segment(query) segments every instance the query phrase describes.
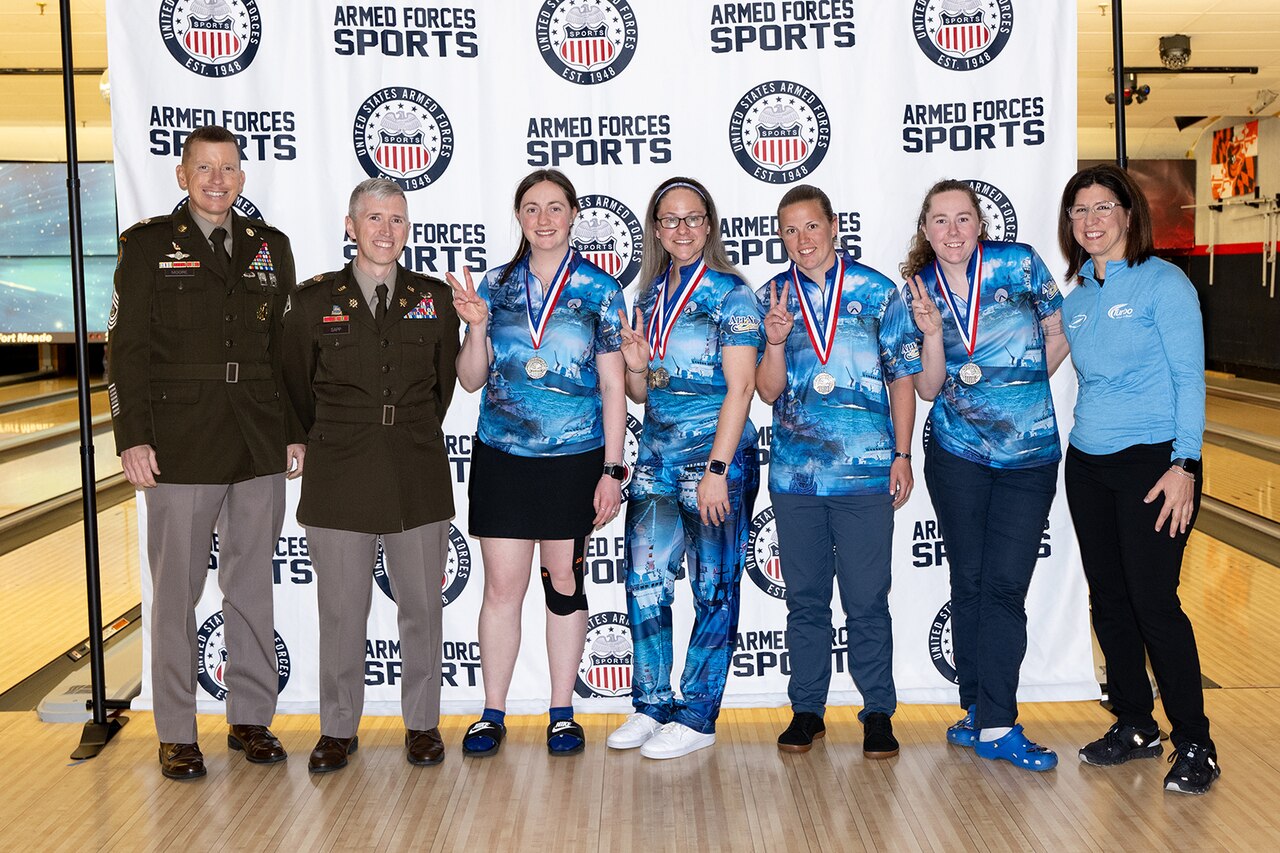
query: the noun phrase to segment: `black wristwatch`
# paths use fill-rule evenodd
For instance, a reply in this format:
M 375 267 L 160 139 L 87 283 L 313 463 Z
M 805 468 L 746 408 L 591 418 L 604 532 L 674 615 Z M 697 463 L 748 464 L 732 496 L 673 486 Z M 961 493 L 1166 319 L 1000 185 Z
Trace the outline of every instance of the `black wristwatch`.
M 906 452 L 894 451 L 894 459 L 904 459 L 909 461 L 912 459 L 912 455 L 910 452 Z
M 727 469 L 727 465 L 724 461 L 712 459 L 708 462 L 707 467 L 708 472 L 715 475 L 724 475 Z
M 1201 472 L 1202 466 L 1201 460 L 1182 457 L 1171 460 L 1171 467 L 1177 467 L 1194 476 L 1198 476 Z
M 625 466 L 619 463 L 605 463 L 603 467 L 603 476 L 609 476 L 619 481 L 625 480 Z

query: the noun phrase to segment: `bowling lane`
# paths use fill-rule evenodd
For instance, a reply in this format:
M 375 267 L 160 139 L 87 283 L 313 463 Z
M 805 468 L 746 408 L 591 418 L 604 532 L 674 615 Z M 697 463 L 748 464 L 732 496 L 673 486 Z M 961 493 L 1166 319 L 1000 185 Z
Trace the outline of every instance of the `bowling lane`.
M 1209 395 L 1206 402 L 1206 416 L 1208 421 L 1280 439 L 1280 409 L 1260 404 L 1222 398 Z
M 78 402 L 75 397 L 55 402 L 27 407 L 14 411 L 0 414 L 0 442 L 13 437 L 33 435 L 42 431 L 78 422 Z M 109 414 L 109 400 L 106 390 L 91 394 L 90 400 L 92 413 L 95 417 Z
M 1280 465 L 1225 447 L 1206 442 L 1203 448 L 1205 480 L 1203 492 L 1221 501 L 1272 521 L 1280 522 L 1280 507 L 1277 502 L 1280 483 Z
M 75 435 L 53 447 L 0 464 L 0 517 L 80 488 L 80 466 L 79 437 Z M 94 437 L 94 451 L 95 473 L 99 481 L 119 473 L 121 469 L 113 434 L 109 428 L 97 432 Z
M 36 380 L 5 386 L 0 386 L 0 406 L 20 402 L 28 398 L 54 393 L 72 390 L 76 389 L 76 381 L 74 377 L 56 377 L 47 379 Z

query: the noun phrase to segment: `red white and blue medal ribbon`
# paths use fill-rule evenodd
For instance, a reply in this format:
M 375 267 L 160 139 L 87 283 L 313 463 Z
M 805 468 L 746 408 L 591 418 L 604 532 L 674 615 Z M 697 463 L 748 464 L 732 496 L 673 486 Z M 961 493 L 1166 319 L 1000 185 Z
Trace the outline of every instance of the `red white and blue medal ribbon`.
M 952 316 L 968 355 L 972 361 L 978 338 L 977 330 L 980 311 L 981 285 L 983 265 L 983 249 L 980 242 L 975 251 L 976 264 L 974 274 L 968 281 L 967 315 L 963 321 L 955 296 L 947 283 L 944 273 L 935 258 L 934 265 L 938 288 L 944 300 L 950 309 Z
M 840 310 L 840 295 L 843 288 L 845 269 L 844 256 L 839 255 L 833 285 L 824 290 L 822 312 L 820 316 L 811 303 L 806 291 L 802 286 L 797 266 L 793 262 L 791 272 L 794 289 L 798 297 L 802 315 L 810 341 L 822 365 L 826 365 L 833 350 Z
M 571 276 L 572 260 L 575 252 L 570 248 L 561 263 L 543 299 L 541 307 L 536 317 L 532 305 L 533 299 L 529 281 L 533 278 L 531 269 L 527 268 L 524 282 L 526 291 L 526 307 L 532 344 L 535 350 L 539 348 L 552 314 L 560 296 Z
M 677 320 L 706 271 L 705 261 L 700 259 L 697 266 L 687 282 L 679 288 L 673 298 L 669 299 L 666 294 L 666 286 L 674 270 L 673 264 L 664 276 L 656 285 L 658 293 L 646 332 L 652 359 L 659 361 L 664 359 L 671 333 Z

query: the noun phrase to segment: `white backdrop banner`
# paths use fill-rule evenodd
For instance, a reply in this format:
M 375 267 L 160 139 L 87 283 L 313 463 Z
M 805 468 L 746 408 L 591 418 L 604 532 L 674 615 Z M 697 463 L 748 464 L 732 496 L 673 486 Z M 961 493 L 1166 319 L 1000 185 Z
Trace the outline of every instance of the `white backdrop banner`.
M 643 242 L 642 208 L 656 183 L 673 175 L 694 175 L 715 193 L 730 254 L 753 286 L 781 270 L 787 258 L 776 232 L 775 206 L 785 190 L 802 181 L 825 188 L 837 207 L 841 242 L 856 258 L 896 278 L 926 188 L 944 176 L 971 181 L 997 238 L 1031 243 L 1057 271 L 1065 267 L 1055 248 L 1056 198 L 1076 164 L 1075 5 L 1014 0 L 767 0 L 734 4 L 695 0 L 471 0 L 283 3 L 272 0 L 115 0 L 107 10 L 119 218 L 124 224 L 173 209 L 184 197 L 172 177 L 186 136 L 200 124 L 222 123 L 240 138 L 248 184 L 236 207 L 281 227 L 292 239 L 300 278 L 337 268 L 355 253 L 342 228 L 349 190 L 362 179 L 381 174 L 406 188 L 413 225 L 404 265 L 438 275 L 467 266 L 478 272 L 506 261 L 518 240 L 510 196 L 520 177 L 537 166 L 562 168 L 577 184 L 584 227 L 574 238 L 579 249 L 619 278 L 633 299 Z M 898 695 L 907 702 L 955 702 L 945 555 L 917 461 L 917 492 L 896 518 L 892 603 Z M 1029 599 L 1029 639 L 1020 696 L 1028 701 L 1096 697 L 1085 591 L 1064 497 L 1054 503 Z M 466 534 L 466 484 L 479 396 L 458 392 L 445 424 L 458 511 L 443 585 L 445 709 L 449 713 L 480 709 L 483 698 L 477 628 L 484 576 L 478 544 Z M 790 664 L 785 639 L 785 589 L 766 489 L 754 508 L 740 623 L 725 705 L 783 705 Z M 619 711 L 628 708 L 631 649 L 624 594 L 622 520 L 591 537 L 588 555 L 590 626 L 577 685 L 581 710 Z M 289 516 L 273 562 L 282 712 L 312 712 L 317 708 L 317 615 L 305 533 L 292 519 L 298 491 L 291 483 Z M 366 673 L 368 713 L 398 713 L 400 658 L 393 601 L 380 566 L 369 620 Z M 525 640 L 510 693 L 513 712 L 541 711 L 549 698 L 540 592 L 534 582 L 524 610 Z M 212 571 L 199 611 L 201 710 L 218 711 L 223 693 L 220 594 Z M 835 627 L 832 704 L 859 703 L 844 661 L 845 629 Z M 1059 424 L 1068 431 L 1075 385 L 1066 369 L 1054 380 Z M 675 608 L 676 638 L 687 637 L 693 611 L 687 585 L 680 585 Z M 762 460 L 767 464 L 770 438 L 768 406 L 755 404 Z M 627 446 L 632 461 L 642 412 L 633 409 Z M 138 707 L 150 707 L 147 677 Z

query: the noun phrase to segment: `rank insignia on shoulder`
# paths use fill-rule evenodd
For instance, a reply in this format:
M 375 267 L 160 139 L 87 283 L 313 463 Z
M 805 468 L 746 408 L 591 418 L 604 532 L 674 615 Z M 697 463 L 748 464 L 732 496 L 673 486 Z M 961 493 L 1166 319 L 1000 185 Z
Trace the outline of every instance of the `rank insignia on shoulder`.
M 409 313 L 405 315 L 405 319 L 436 319 L 437 315 L 432 297 L 426 294 Z

